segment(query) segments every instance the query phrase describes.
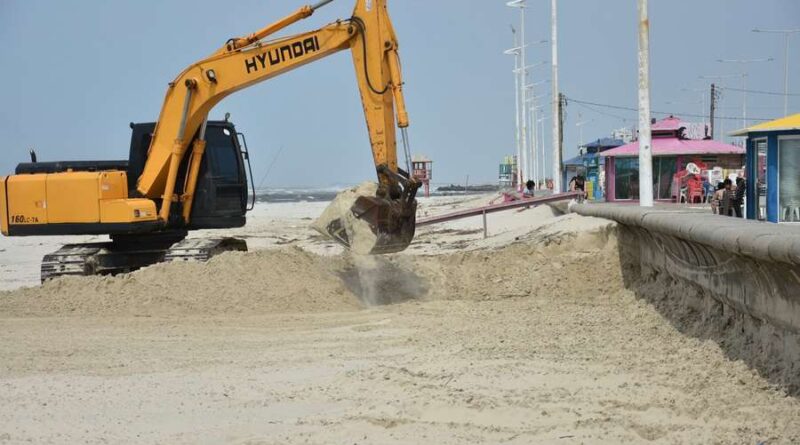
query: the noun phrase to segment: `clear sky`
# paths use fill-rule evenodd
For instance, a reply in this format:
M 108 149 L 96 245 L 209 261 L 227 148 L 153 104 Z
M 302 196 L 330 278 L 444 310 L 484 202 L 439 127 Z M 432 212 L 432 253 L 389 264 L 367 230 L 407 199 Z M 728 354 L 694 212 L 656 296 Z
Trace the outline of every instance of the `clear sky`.
M 0 132 L 3 136 L 0 174 L 11 173 L 17 162 L 26 160 L 28 147 L 36 147 L 40 160 L 127 158 L 130 123 L 156 120 L 168 82 L 187 65 L 209 54 L 232 36 L 244 35 L 283 16 L 304 4 L 302 0 L 176 1 L 137 0 L 115 1 L 0 0 Z M 389 0 L 389 6 L 400 41 L 410 119 L 412 149 L 435 160 L 434 183 L 463 182 L 468 174 L 471 182 L 496 182 L 497 166 L 503 156 L 515 152 L 514 123 L 513 58 L 502 53 L 513 44 L 509 25 L 518 23 L 518 13 L 499 0 Z M 248 134 L 257 183 L 261 181 L 271 161 L 283 147 L 265 186 L 323 186 L 352 183 L 375 177 L 349 53 L 344 52 L 238 93 L 219 104 L 210 117 L 219 118 L 229 111 L 239 130 Z M 680 90 L 709 87 L 699 76 L 740 73 L 741 66 L 717 63 L 717 59 L 775 58 L 775 62 L 750 65 L 748 89 L 783 91 L 783 37 L 751 33 L 751 28 L 800 28 L 800 0 L 652 0 L 651 5 L 652 109 L 699 114 L 700 93 Z M 635 107 L 637 66 L 636 0 L 560 0 L 560 87 L 568 97 L 593 102 Z M 575 122 L 584 121 L 584 141 L 608 135 L 613 128 L 635 125 L 637 113 L 569 104 L 565 129 L 565 158 L 575 154 L 580 140 Z M 352 0 L 339 0 L 283 33 L 298 33 L 350 15 Z M 549 0 L 529 0 L 528 40 L 549 39 Z M 750 95 L 748 116 L 771 118 L 782 114 L 782 97 Z M 791 90 L 800 94 L 800 34 L 791 40 Z M 720 115 L 741 117 L 742 94 L 730 91 L 723 96 Z M 550 60 L 549 45 L 540 45 L 529 50 L 530 61 Z M 551 78 L 548 67 L 534 69 L 532 81 Z M 800 97 L 792 97 L 789 111 L 800 112 Z M 727 130 L 742 126 L 739 119 L 724 122 Z M 732 86 L 741 87 L 740 79 L 725 79 Z

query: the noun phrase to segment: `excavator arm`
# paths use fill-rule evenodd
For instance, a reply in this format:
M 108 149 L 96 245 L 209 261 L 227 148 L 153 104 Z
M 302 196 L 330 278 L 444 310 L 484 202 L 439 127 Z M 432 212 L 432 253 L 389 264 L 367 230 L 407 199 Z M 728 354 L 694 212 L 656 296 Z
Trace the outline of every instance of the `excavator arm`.
M 357 0 L 351 19 L 337 21 L 314 31 L 269 41 L 265 38 L 306 17 L 332 0 L 325 0 L 313 6 L 304 6 L 294 13 L 248 36 L 231 39 L 211 56 L 186 68 L 169 86 L 150 146 L 147 161 L 137 183 L 138 192 L 144 197 L 161 201 L 158 219 L 167 222 L 174 206 L 179 206 L 184 222 L 189 222 L 201 159 L 205 149 L 204 133 L 209 112 L 222 99 L 235 92 L 285 73 L 343 50 L 351 50 L 379 183 L 375 198 L 363 200 L 353 209 L 371 223 L 376 234 L 403 231 L 412 231 L 399 236 L 409 242 L 413 234 L 415 204 L 414 197 L 418 184 L 398 167 L 395 124 L 404 132 L 409 123 L 404 101 L 397 40 L 388 13 L 385 0 Z M 179 168 L 185 156 L 190 156 L 187 179 L 183 190 L 176 191 Z M 390 247 L 382 251 L 396 251 L 399 247 Z M 388 244 L 399 245 L 396 239 Z

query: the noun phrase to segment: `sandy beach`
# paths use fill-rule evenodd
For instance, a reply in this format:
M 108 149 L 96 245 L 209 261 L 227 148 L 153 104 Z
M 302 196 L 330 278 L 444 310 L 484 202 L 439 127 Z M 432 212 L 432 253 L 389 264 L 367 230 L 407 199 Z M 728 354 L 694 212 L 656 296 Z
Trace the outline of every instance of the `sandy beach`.
M 489 237 L 484 239 L 480 217 L 420 228 L 413 246 L 402 254 L 368 259 L 352 257 L 308 227 L 326 203 L 258 204 L 245 227 L 228 233 L 247 239 L 251 252 L 223 255 L 203 264 L 164 264 L 119 277 L 65 278 L 38 286 L 38 261 L 66 239 L 0 237 L 0 404 L 0 443 L 328 444 L 596 443 L 787 444 L 800 442 L 800 403 L 740 361 L 731 361 L 715 342 L 688 336 L 647 302 L 623 286 L 614 222 L 562 213 L 547 206 L 489 215 Z M 420 217 L 488 203 L 492 195 L 421 199 Z

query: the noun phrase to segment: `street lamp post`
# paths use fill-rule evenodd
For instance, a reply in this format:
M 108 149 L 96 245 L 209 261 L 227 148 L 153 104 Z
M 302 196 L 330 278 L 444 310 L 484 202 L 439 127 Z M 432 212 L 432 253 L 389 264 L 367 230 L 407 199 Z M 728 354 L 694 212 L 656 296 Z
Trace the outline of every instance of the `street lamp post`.
M 513 70 L 515 83 L 515 108 L 516 130 L 517 160 L 517 169 L 516 173 L 517 179 L 517 189 L 521 190 L 523 179 L 523 170 L 524 166 L 523 159 L 523 151 L 521 143 L 521 134 L 520 111 L 520 78 L 519 74 L 520 70 L 520 55 L 522 48 L 518 41 L 516 31 L 512 25 L 511 29 L 514 36 L 514 43 L 515 47 L 505 51 L 504 54 L 515 56 L 515 69 Z
M 534 87 L 549 81 L 547 80 L 541 80 L 525 87 L 531 90 L 531 95 L 527 100 L 529 108 L 529 116 L 531 128 L 531 143 L 530 145 L 531 151 L 530 155 L 532 160 L 532 177 L 534 182 L 538 184 L 539 176 L 539 165 L 543 162 L 543 158 L 539 158 L 537 146 L 538 146 L 538 136 L 536 111 L 537 112 L 540 107 L 536 107 L 536 101 L 545 96 L 534 96 L 533 91 Z
M 541 125 L 540 126 L 541 150 L 542 159 L 541 168 L 541 180 L 545 182 L 546 187 L 546 179 L 547 175 L 546 171 L 545 156 L 546 152 L 545 147 L 545 138 L 544 123 L 550 116 L 544 116 L 541 118 L 537 119 L 537 124 Z M 540 108 L 543 109 L 543 107 Z
M 557 16 L 557 0 L 551 0 L 551 50 L 552 72 L 551 76 L 552 88 L 552 112 L 553 120 L 552 137 L 553 145 L 552 149 L 553 157 L 552 161 L 553 163 L 553 188 L 556 193 L 562 192 L 561 179 L 561 171 L 562 163 L 561 154 L 560 121 L 559 117 L 560 106 L 558 68 L 558 45 Z
M 585 121 L 580 121 L 575 124 L 579 129 L 579 148 L 583 147 L 584 140 L 583 137 L 583 126 L 586 124 L 593 122 L 593 120 L 589 120 Z M 579 120 L 581 116 L 579 113 Z
M 533 155 L 529 147 L 533 146 L 533 142 L 529 143 L 529 123 L 527 107 L 527 93 L 528 89 L 525 86 L 528 75 L 528 70 L 536 65 L 526 66 L 526 49 L 528 45 L 525 36 L 525 18 L 526 0 L 513 0 L 506 3 L 508 7 L 516 8 L 520 10 L 520 31 L 519 46 L 517 51 L 519 58 L 518 78 L 519 85 L 518 96 L 518 100 L 521 105 L 518 112 L 521 113 L 520 120 L 521 124 L 520 129 L 520 141 L 522 160 L 522 170 L 529 179 L 532 175 Z M 546 39 L 534 43 L 547 43 Z
M 525 127 L 530 129 L 524 133 L 530 138 L 525 137 L 523 143 L 523 149 L 526 153 L 528 164 L 526 167 L 526 176 L 530 179 L 534 177 L 536 173 L 536 164 L 537 162 L 535 153 L 536 137 L 536 130 L 535 125 L 531 125 L 527 110 L 523 110 L 523 116 Z M 523 94 L 521 99 L 524 109 L 529 101 L 528 96 L 528 91 L 532 97 L 535 94 L 534 87 L 544 82 L 542 81 L 524 85 Z M 524 67 L 521 72 L 523 85 L 527 80 L 528 76 L 532 77 L 532 68 L 547 64 L 547 61 L 543 61 Z M 525 47 L 533 45 L 547 43 L 547 40 L 541 40 L 523 45 L 522 52 L 524 57 Z
M 521 70 L 518 74 L 518 80 L 519 86 L 518 92 L 519 96 L 518 100 L 520 105 L 518 109 L 520 113 L 520 143 L 522 154 L 522 160 L 521 169 L 523 176 L 520 180 L 520 187 L 530 173 L 530 167 L 527 154 L 528 150 L 527 133 L 528 129 L 526 103 L 526 91 L 524 87 L 526 80 L 526 73 L 527 69 L 526 62 L 526 53 L 525 49 L 526 45 L 525 32 L 525 18 L 526 0 L 513 0 L 506 3 L 507 7 L 518 8 L 520 12 L 519 59 Z
M 789 84 L 789 46 L 790 36 L 796 33 L 800 33 L 800 29 L 774 30 L 776 29 L 753 29 L 752 32 L 763 33 L 775 33 L 784 34 L 785 40 L 784 67 L 784 116 L 788 115 Z
M 743 119 L 743 124 L 742 128 L 747 128 L 747 79 L 748 75 L 746 69 L 743 69 L 741 74 L 743 87 L 743 109 L 742 113 Z M 734 63 L 743 65 L 751 63 L 768 62 L 774 61 L 774 58 L 763 58 L 761 59 L 718 59 L 717 62 L 724 63 Z

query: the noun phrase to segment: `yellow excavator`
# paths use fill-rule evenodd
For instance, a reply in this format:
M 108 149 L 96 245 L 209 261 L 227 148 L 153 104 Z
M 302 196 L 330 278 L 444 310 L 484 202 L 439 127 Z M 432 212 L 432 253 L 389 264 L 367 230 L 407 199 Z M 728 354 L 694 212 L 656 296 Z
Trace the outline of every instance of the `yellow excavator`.
M 19 164 L 14 175 L 0 177 L 0 228 L 6 236 L 110 234 L 110 242 L 67 245 L 42 259 L 42 281 L 62 275 L 112 274 L 131 271 L 160 261 L 203 260 L 226 250 L 247 250 L 244 241 L 237 239 L 187 239 L 189 230 L 242 227 L 245 223 L 245 214 L 256 203 L 251 171 L 248 188 L 249 155 L 244 137 L 226 117 L 224 121 L 207 120 L 214 106 L 228 95 L 343 50 L 351 50 L 379 183 L 375 196 L 360 196 L 349 210 L 353 214 L 332 219 L 324 230 L 334 239 L 348 247 L 349 221 L 367 222 L 375 241 L 369 253 L 379 254 L 402 251 L 414 237 L 417 182 L 398 166 L 395 125 L 400 128 L 407 159 L 409 155 L 407 129 L 409 122 L 404 101 L 397 39 L 387 9 L 386 0 L 357 0 L 352 18 L 336 21 L 317 30 L 288 37 L 266 39 L 273 34 L 309 16 L 333 0 L 323 0 L 314 5 L 305 6 L 290 15 L 247 36 L 229 39 L 222 47 L 208 57 L 189 66 L 169 85 L 157 123 L 131 123 L 132 135 L 128 161 L 82 161 L 38 162 L 32 151 L 31 162 Z

